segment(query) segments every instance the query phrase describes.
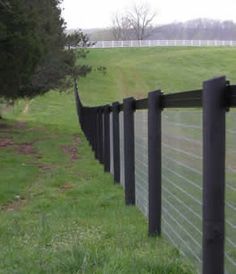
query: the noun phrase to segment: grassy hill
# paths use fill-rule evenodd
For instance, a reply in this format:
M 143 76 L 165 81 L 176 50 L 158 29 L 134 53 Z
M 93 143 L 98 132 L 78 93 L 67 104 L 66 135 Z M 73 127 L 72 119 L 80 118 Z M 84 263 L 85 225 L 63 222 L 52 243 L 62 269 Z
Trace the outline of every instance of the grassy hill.
M 148 238 L 146 220 L 135 207 L 125 207 L 123 189 L 119 186 L 114 186 L 112 177 L 108 174 L 104 174 L 103 169 L 94 158 L 77 122 L 74 99 L 72 91 L 65 93 L 52 92 L 29 101 L 20 101 L 12 108 L 5 109 L 4 116 L 8 120 L 0 121 L 0 161 L 1 165 L 0 192 L 0 273 L 89 273 L 141 273 L 165 273 L 186 274 L 195 273 L 192 269 L 176 250 L 163 239 Z M 95 66 L 107 66 L 107 73 L 103 76 L 98 70 L 79 82 L 82 100 L 86 104 L 95 105 L 120 100 L 125 96 L 143 97 L 149 91 L 160 87 L 168 92 L 198 88 L 203 80 L 216 75 L 225 74 L 235 82 L 236 69 L 233 63 L 236 50 L 219 48 L 152 48 L 148 49 L 92 49 L 87 62 Z
M 236 48 L 209 48 L 175 47 L 166 48 L 158 47 L 152 48 L 91 49 L 88 58 L 86 62 L 91 64 L 95 67 L 101 65 L 107 67 L 107 73 L 103 76 L 100 72 L 95 71 L 87 77 L 79 82 L 80 92 L 84 103 L 94 105 L 102 103 L 109 103 L 115 100 L 120 100 L 127 96 L 142 97 L 147 95 L 148 91 L 159 89 L 169 92 L 174 92 L 198 88 L 201 87 L 202 81 L 206 80 L 215 76 L 226 75 L 231 82 L 236 82 L 236 68 L 235 64 Z

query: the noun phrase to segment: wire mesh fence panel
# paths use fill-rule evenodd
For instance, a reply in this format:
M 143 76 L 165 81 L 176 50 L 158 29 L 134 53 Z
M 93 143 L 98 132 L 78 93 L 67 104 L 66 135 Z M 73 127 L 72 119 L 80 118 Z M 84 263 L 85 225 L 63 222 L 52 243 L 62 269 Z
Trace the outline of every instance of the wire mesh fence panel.
M 114 160 L 113 155 L 113 115 L 111 111 L 110 116 L 110 173 L 114 175 L 114 162 L 113 158 Z
M 185 255 L 200 269 L 202 260 L 202 194 L 202 111 L 194 109 L 182 111 L 183 110 L 165 110 L 162 115 L 162 233 L 167 238 Z
M 135 192 L 136 204 L 138 208 L 142 211 L 145 216 L 148 216 L 148 146 L 147 115 L 147 110 L 140 110 L 135 112 L 134 118 L 135 138 Z
M 121 186 L 122 184 L 124 188 L 124 129 L 123 116 L 123 112 L 122 110 L 119 114 L 119 126 L 120 142 L 120 180 Z
M 228 114 L 227 112 L 226 121 L 226 174 L 225 205 L 225 217 L 226 215 L 225 226 L 226 233 L 225 242 L 225 273 L 231 274 L 236 273 L 236 110 L 232 108 Z

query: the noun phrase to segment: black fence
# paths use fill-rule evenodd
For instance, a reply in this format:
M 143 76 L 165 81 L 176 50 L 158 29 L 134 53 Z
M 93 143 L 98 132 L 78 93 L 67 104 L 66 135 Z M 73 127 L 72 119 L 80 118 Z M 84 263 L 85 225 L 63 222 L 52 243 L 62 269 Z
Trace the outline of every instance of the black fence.
M 204 82 L 202 89 L 165 95 L 159 90 L 148 93 L 148 98 L 137 100 L 131 97 L 124 99 L 123 103 L 115 102 L 110 105 L 106 105 L 93 107 L 83 106 L 78 93 L 77 85 L 75 83 L 75 92 L 77 111 L 81 127 L 91 146 L 96 158 L 103 164 L 105 172 L 111 172 L 114 176 L 114 182 L 123 184 L 125 193 L 125 204 L 130 205 L 137 205 L 148 218 L 148 234 L 152 236 L 163 234 L 184 254 L 190 258 L 197 266 L 198 270 L 204 274 L 236 273 L 236 236 L 235 232 L 236 224 L 236 189 L 235 185 L 236 177 L 236 170 L 231 167 L 236 165 L 233 161 L 236 157 L 232 158 L 230 167 L 235 173 L 230 178 L 229 188 L 226 188 L 225 176 L 227 168 L 225 164 L 226 154 L 226 113 L 232 108 L 236 107 L 236 86 L 232 85 L 223 77 L 219 77 Z M 178 117 L 182 119 L 188 119 L 189 123 L 175 122 Z M 178 141 L 177 146 L 171 146 L 171 140 Z M 233 135 L 231 139 L 236 136 L 236 131 L 231 130 Z M 225 215 L 225 207 L 230 208 Z M 177 157 L 182 154 L 181 162 Z M 198 120 L 198 125 L 192 124 Z M 198 147 L 199 154 L 195 153 Z M 230 125 L 234 125 L 235 120 Z M 230 193 L 226 195 L 226 190 Z

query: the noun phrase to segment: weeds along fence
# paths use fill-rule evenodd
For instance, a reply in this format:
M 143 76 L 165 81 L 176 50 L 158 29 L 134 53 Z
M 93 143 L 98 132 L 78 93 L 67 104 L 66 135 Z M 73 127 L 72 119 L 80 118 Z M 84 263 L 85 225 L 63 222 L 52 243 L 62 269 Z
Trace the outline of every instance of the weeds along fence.
M 165 95 L 160 91 L 154 91 L 149 93 L 147 98 L 138 100 L 131 97 L 124 99 L 122 103 L 117 102 L 107 105 L 93 107 L 83 106 L 78 93 L 77 85 L 75 85 L 75 93 L 78 117 L 82 128 L 98 160 L 104 165 L 104 170 L 113 174 L 115 183 L 121 184 L 124 188 L 126 205 L 136 205 L 148 219 L 148 232 L 151 236 L 162 235 L 167 239 L 194 263 L 199 272 L 206 274 L 236 273 L 236 137 L 236 85 L 231 85 L 223 76 L 203 82 L 202 89 Z

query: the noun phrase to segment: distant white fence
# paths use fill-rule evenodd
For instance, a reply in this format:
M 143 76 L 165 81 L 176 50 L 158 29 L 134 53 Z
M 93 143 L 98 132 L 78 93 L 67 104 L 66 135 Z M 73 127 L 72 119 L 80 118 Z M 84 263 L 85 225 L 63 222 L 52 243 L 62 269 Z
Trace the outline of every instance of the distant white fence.
M 134 47 L 150 47 L 165 46 L 163 47 L 170 46 L 179 46 L 192 47 L 190 46 L 197 47 L 236 47 L 236 41 L 231 41 L 209 40 L 138 40 L 133 40 L 129 41 L 97 41 L 93 48 L 113 48 Z

